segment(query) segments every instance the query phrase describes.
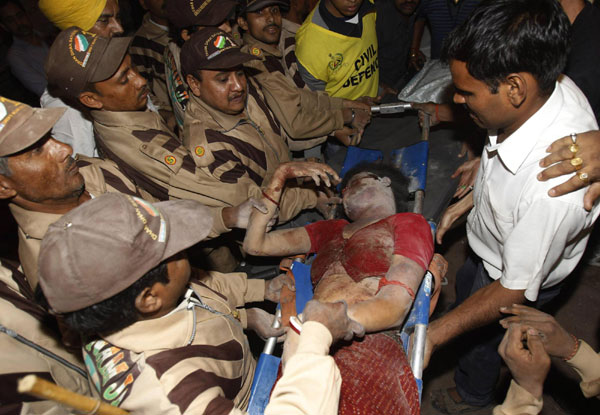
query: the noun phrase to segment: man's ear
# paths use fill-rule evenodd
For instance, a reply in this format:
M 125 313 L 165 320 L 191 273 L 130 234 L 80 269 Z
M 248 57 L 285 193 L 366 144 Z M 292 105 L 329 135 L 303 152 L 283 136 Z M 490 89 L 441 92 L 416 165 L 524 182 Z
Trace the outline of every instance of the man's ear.
M 13 188 L 13 184 L 11 180 L 8 178 L 2 175 L 0 175 L 0 199 L 10 199 L 16 196 L 17 195 L 17 191 Z
M 506 78 L 505 82 L 507 85 L 507 92 L 508 98 L 513 107 L 519 108 L 526 99 L 528 92 L 528 86 L 527 79 L 520 73 L 510 73 Z
M 81 103 L 86 107 L 99 110 L 103 108 L 103 104 L 96 93 L 88 91 L 85 91 L 80 94 L 78 98 Z
M 191 34 L 190 34 L 188 29 L 182 29 L 180 33 L 181 38 L 186 42 L 191 39 Z
M 386 177 L 381 178 L 381 183 L 386 186 L 389 187 L 391 186 L 391 179 L 389 177 L 385 176 Z
M 197 78 L 192 75 L 188 74 L 186 77 L 186 81 L 190 89 L 195 96 L 200 97 L 201 95 L 200 84 L 200 82 Z
M 242 16 L 238 16 L 237 19 L 238 26 L 247 32 L 248 30 L 248 24 L 246 20 Z
M 143 315 L 153 314 L 160 310 L 162 306 L 162 299 L 158 295 L 156 291 L 156 287 L 158 283 L 154 283 L 151 287 L 147 287 L 142 290 L 138 295 L 135 300 L 135 306 L 139 313 Z

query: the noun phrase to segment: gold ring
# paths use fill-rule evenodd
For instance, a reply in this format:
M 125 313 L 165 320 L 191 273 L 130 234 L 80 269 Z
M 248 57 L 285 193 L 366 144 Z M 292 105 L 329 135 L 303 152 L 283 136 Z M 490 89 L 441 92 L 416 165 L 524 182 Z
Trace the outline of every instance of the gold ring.
M 578 152 L 579 148 L 577 144 L 571 144 L 569 147 L 570 152 L 572 153 L 572 157 L 576 157 L 576 153 Z
M 570 137 L 572 141 L 572 144 L 576 144 L 577 135 L 576 133 L 572 133 L 571 132 Z
M 585 184 L 589 183 L 589 177 L 587 173 L 586 172 L 582 172 L 578 174 L 579 179 L 583 181 Z
M 580 169 L 582 167 L 583 161 L 580 157 L 575 157 L 570 160 L 570 164 L 574 167 L 576 171 Z

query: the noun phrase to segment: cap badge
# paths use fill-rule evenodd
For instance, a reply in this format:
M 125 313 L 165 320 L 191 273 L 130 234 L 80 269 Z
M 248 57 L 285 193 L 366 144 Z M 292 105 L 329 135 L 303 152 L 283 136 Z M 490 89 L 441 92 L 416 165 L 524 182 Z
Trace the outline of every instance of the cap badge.
M 74 47 L 76 51 L 81 52 L 85 52 L 89 46 L 89 43 L 85 37 L 80 33 L 75 36 L 74 43 Z
M 220 35 L 215 39 L 214 43 L 213 43 L 216 48 L 221 49 L 225 47 L 226 45 L 226 40 L 227 40 L 225 36 Z
M 69 47 L 70 55 L 77 64 L 83 68 L 86 66 L 94 46 L 98 38 L 95 34 L 82 31 L 74 31 L 69 38 Z
M 205 154 L 205 150 L 203 146 L 197 146 L 195 149 L 195 154 L 200 157 L 201 157 Z
M 165 160 L 166 164 L 171 165 L 177 164 L 176 163 L 177 161 L 175 157 L 171 155 L 169 155 L 165 157 Z

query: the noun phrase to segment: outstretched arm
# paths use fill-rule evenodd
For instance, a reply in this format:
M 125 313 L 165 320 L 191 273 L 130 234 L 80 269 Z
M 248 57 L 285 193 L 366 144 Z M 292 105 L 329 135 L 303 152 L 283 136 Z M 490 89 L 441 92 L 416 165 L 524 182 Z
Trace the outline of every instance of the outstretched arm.
M 282 256 L 308 252 L 310 248 L 310 238 L 304 228 L 296 228 L 267 232 L 267 227 L 277 208 L 287 179 L 302 177 L 311 177 L 318 187 L 322 180 L 327 187 L 331 185 L 329 175 L 336 181 L 340 181 L 337 173 L 330 167 L 324 164 L 308 162 L 290 162 L 281 164 L 275 172 L 271 181 L 264 190 L 262 202 L 267 209 L 266 214 L 255 209 L 251 214 L 243 246 L 245 251 L 252 255 L 263 256 Z

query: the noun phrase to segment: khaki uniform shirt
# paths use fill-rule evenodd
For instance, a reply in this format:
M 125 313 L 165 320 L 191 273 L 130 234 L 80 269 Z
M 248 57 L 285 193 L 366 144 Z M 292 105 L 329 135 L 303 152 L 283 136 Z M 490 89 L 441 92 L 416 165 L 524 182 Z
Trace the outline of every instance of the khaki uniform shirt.
M 288 79 L 289 83 L 288 87 L 298 89 L 304 86 L 301 76 L 297 71 L 297 65 L 294 65 L 296 76 L 302 84 L 300 86 L 297 80 L 293 78 L 292 72 L 288 69 L 283 52 L 280 47 L 263 43 L 252 36 L 248 33 L 244 33 L 242 51 L 261 58 L 247 64 L 263 72 L 267 72 L 272 74 L 277 73 L 284 76 Z M 312 148 L 326 141 L 328 132 L 324 135 L 315 138 L 295 139 L 284 129 L 284 137 L 291 151 L 297 151 Z M 307 111 L 307 114 L 314 116 L 315 120 L 304 120 L 308 126 L 318 125 L 319 121 L 325 121 L 328 119 L 334 119 L 335 113 L 329 109 L 324 111 Z M 292 50 L 288 52 L 287 59 L 295 61 L 295 57 L 292 44 Z M 291 108 L 279 102 L 277 108 Z M 275 90 L 283 89 L 282 84 Z M 266 85 L 268 89 L 271 85 L 268 81 Z M 292 133 L 297 133 L 296 129 L 292 129 Z M 309 91 L 308 87 L 303 89 Z M 337 111 L 340 115 L 342 111 Z
M 90 395 L 89 385 L 86 377 L 58 361 L 23 344 L 4 333 L 0 333 L 0 400 L 2 408 L 10 413 L 35 414 L 67 414 L 68 410 L 51 401 L 41 401 L 28 395 L 19 395 L 16 390 L 17 380 L 31 373 L 80 394 Z M 73 355 L 62 347 L 59 333 L 41 322 L 51 317 L 33 301 L 33 293 L 24 275 L 9 263 L 5 262 L 0 265 L 0 324 L 38 345 L 63 358 L 77 367 L 84 369 L 80 356 Z
M 231 205 L 239 204 L 249 197 L 261 198 L 261 186 L 268 183 L 273 173 L 280 163 L 290 161 L 289 150 L 282 138 L 280 124 L 265 103 L 261 90 L 252 79 L 248 78 L 248 96 L 245 112 L 236 116 L 226 114 L 211 107 L 195 96 L 191 97 L 186 110 L 184 126 L 184 143 L 197 167 L 197 177 L 205 183 L 205 187 L 213 192 L 213 196 Z M 315 207 L 317 199 L 314 190 L 290 187 L 285 190 L 281 201 L 279 217 L 281 221 L 290 220 L 302 210 Z
M 250 389 L 256 365 L 238 315 L 238 307 L 243 307 L 245 303 L 264 300 L 264 280 L 247 280 L 244 273 L 226 274 L 210 273 L 208 277 L 190 284 L 194 294 L 169 314 L 160 318 L 139 321 L 122 330 L 86 344 L 83 349 L 88 372 L 99 395 L 104 401 L 135 413 L 188 414 L 218 413 L 227 414 L 235 407 L 246 408 L 250 394 Z
M 9 207 L 18 225 L 19 249 L 18 248 L 19 258 L 26 276 L 33 289 L 38 283 L 37 269 L 38 258 L 42 239 L 50 225 L 58 220 L 62 215 L 49 213 L 37 212 L 24 209 L 10 202 Z M 151 202 L 155 202 L 158 200 L 152 197 L 149 193 L 137 187 L 130 178 L 121 172 L 116 164 L 109 160 L 105 160 L 77 155 L 77 164 L 84 179 L 86 191 L 94 198 L 105 193 L 121 193 L 139 197 Z M 213 228 L 209 237 L 215 237 L 224 232 L 228 231 L 222 220 L 221 209 L 213 209 Z
M 171 103 L 169 97 L 165 77 L 164 52 L 169 40 L 168 28 L 159 25 L 151 20 L 149 12 L 144 16 L 142 24 L 133 37 L 129 50 L 132 61 L 139 73 L 147 79 L 149 88 L 153 95 L 152 102 L 160 109 L 172 111 Z

